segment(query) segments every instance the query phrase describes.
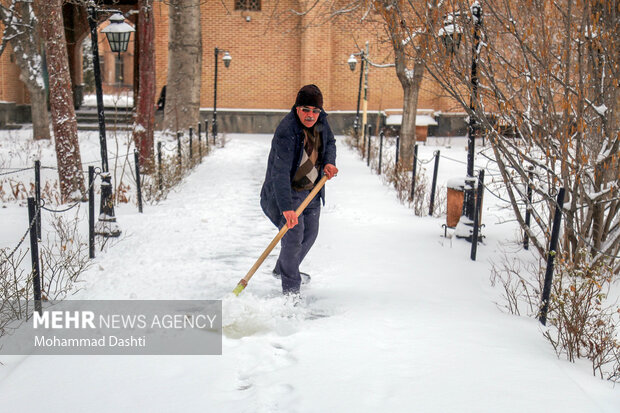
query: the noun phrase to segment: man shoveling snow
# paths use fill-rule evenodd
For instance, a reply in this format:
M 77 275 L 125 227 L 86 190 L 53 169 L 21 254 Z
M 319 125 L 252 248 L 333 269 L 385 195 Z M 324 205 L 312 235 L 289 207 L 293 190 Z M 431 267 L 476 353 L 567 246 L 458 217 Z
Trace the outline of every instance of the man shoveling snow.
M 290 113 L 286 115 L 277 128 L 272 141 L 265 180 L 261 192 L 261 207 L 271 222 L 279 228 L 286 225 L 289 229 L 281 240 L 281 251 L 273 273 L 281 277 L 283 294 L 299 294 L 301 282 L 299 266 L 314 243 L 318 234 L 319 220 L 321 204 L 319 198 L 325 203 L 325 188 L 320 188 L 319 197 L 314 197 L 298 218 L 295 211 L 302 203 L 320 181 L 324 173 L 328 180 L 332 178 L 339 172 L 335 165 L 336 153 L 335 139 L 327 120 L 327 115 L 323 110 L 323 97 L 318 87 L 314 85 L 306 85 L 299 90 L 295 103 Z

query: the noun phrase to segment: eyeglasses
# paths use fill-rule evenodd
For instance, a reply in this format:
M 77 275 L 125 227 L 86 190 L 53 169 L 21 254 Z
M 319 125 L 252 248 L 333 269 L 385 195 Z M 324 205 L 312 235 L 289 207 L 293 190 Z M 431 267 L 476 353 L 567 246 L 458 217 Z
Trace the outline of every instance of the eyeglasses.
M 322 109 L 314 108 L 316 109 L 312 109 L 305 107 L 303 107 L 301 108 L 302 112 L 306 113 L 310 113 L 311 112 L 315 114 L 320 114 L 321 110 Z

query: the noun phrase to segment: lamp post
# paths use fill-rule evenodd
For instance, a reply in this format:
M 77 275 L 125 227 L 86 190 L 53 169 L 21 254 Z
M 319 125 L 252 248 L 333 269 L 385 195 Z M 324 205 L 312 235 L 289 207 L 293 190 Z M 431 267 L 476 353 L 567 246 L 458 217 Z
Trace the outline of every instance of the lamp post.
M 462 217 L 467 217 L 463 221 L 468 225 L 473 226 L 475 210 L 475 192 L 474 188 L 476 180 L 474 173 L 475 139 L 478 135 L 480 131 L 480 126 L 477 120 L 476 111 L 479 93 L 478 91 L 479 81 L 477 69 L 480 52 L 480 48 L 482 24 L 482 8 L 476 0 L 471 7 L 471 16 L 474 26 L 472 46 L 471 83 L 470 112 L 468 128 L 467 175 L 465 179 L 464 197 Z M 462 29 L 456 24 L 454 20 L 458 13 L 454 13 L 447 16 L 444 20 L 444 26 L 438 33 L 447 49 L 448 53 L 452 54 L 460 45 L 462 34 Z M 466 239 L 471 240 L 471 236 Z
M 217 88 L 218 66 L 218 57 L 219 53 L 224 53 L 222 59 L 224 62 L 226 68 L 228 68 L 232 59 L 228 51 L 220 49 L 216 46 L 214 50 L 215 62 L 214 87 L 214 103 L 213 110 L 212 131 L 214 142 L 217 136 Z
M 468 143 L 467 166 L 467 178 L 465 190 L 465 194 L 463 215 L 467 217 L 473 225 L 474 217 L 475 194 L 474 187 L 476 180 L 474 176 L 474 161 L 475 139 L 479 133 L 480 129 L 475 112 L 478 100 L 478 89 L 479 81 L 477 73 L 477 66 L 480 53 L 480 41 L 482 25 L 482 9 L 477 0 L 471 7 L 471 14 L 474 20 L 474 30 L 472 48 L 472 55 L 471 76 L 470 80 L 472 89 L 470 101 L 470 115 L 468 127 Z
M 461 14 L 458 12 L 447 14 L 447 16 L 444 19 L 444 26 L 439 30 L 438 34 L 442 41 L 447 52 L 452 56 L 459 47 L 461 42 L 462 36 L 462 29 L 459 25 L 455 23 L 455 18 Z
M 360 124 L 359 119 L 360 105 L 360 101 L 362 86 L 362 79 L 364 79 L 363 113 L 361 127 L 366 128 L 367 116 L 368 92 L 368 75 L 370 66 L 380 68 L 395 67 L 394 63 L 386 64 L 379 64 L 371 62 L 369 55 L 369 44 L 368 40 L 365 44 L 365 50 L 351 54 L 347 62 L 351 71 L 355 71 L 357 60 L 354 56 L 360 56 L 361 60 L 360 77 L 359 81 L 356 117 L 354 123 L 354 127 L 356 139 L 359 137 L 359 130 Z
M 366 59 L 365 58 L 365 51 L 358 52 L 360 53 L 351 54 L 347 62 L 349 66 L 350 70 L 354 72 L 358 60 L 354 57 L 358 54 L 361 58 L 361 64 L 359 81 L 357 102 L 356 115 L 353 126 L 356 140 L 359 140 L 359 120 L 360 102 L 362 85 L 362 81 Z
M 115 13 L 110 19 L 110 25 L 101 31 L 106 34 L 112 51 L 120 53 L 126 51 L 131 32 L 136 30 L 126 23 L 121 13 L 115 10 L 106 10 L 98 9 L 93 1 L 90 1 L 87 7 L 91 38 L 98 114 L 100 147 L 102 162 L 102 173 L 100 213 L 95 229 L 95 234 L 107 237 L 116 237 L 120 235 L 121 231 L 116 221 L 112 196 L 111 176 L 108 163 L 102 86 L 98 46 L 97 25 L 99 12 Z

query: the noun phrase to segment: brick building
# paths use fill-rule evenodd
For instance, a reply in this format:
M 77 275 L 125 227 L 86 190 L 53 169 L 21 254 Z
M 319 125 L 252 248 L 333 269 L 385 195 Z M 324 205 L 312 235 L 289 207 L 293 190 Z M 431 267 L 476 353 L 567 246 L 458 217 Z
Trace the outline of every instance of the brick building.
M 353 73 L 346 64 L 350 54 L 359 51 L 368 40 L 370 59 L 377 63 L 390 63 L 391 47 L 378 41 L 376 28 L 341 21 L 325 23 L 314 12 L 301 16 L 285 13 L 273 13 L 274 1 L 258 0 L 243 2 L 235 0 L 201 2 L 201 15 L 203 59 L 201 106 L 206 118 L 213 105 L 214 79 L 214 47 L 227 50 L 232 57 L 232 63 L 226 70 L 220 60 L 218 74 L 218 121 L 220 113 L 226 127 L 226 112 L 242 112 L 256 116 L 263 112 L 288 110 L 293 104 L 297 90 L 304 84 L 315 83 L 322 89 L 325 99 L 324 108 L 335 122 L 340 115 L 343 120 L 340 129 L 350 122 L 357 105 L 360 64 Z M 403 93 L 394 68 L 371 68 L 368 75 L 368 100 L 369 122 L 375 123 L 379 111 L 402 108 Z M 83 82 L 82 65 L 82 43 L 89 35 L 85 9 L 76 5 L 66 3 L 63 9 L 69 54 L 71 77 L 78 90 Z M 161 1 L 154 1 L 155 22 L 156 85 L 158 93 L 166 82 L 168 49 L 168 5 Z M 11 53 L 8 49 L 0 59 L 0 100 L 20 105 L 28 102 L 27 91 L 19 80 L 18 71 L 11 59 Z M 425 78 L 420 92 L 418 108 L 425 113 L 443 113 L 445 117 L 462 111 L 452 100 L 441 96 L 441 90 L 431 81 Z M 122 82 L 125 88 L 131 87 L 133 74 L 138 72 L 126 55 L 121 61 L 109 54 L 104 61 L 106 93 L 113 93 L 119 80 L 119 66 L 122 66 Z M 125 12 L 137 9 L 137 0 L 105 1 Z M 277 1 L 279 12 L 299 8 L 299 1 Z M 135 26 L 138 17 L 134 13 L 127 18 Z M 107 48 L 106 42 L 100 40 L 100 47 Z

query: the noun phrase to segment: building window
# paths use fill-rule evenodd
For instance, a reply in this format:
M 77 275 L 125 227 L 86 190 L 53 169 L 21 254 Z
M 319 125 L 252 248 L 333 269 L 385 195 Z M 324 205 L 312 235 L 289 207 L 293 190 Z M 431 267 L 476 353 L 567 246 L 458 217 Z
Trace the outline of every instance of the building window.
M 252 11 L 260 11 L 261 9 L 261 1 L 259 0 L 235 0 L 235 10 Z
M 123 83 L 124 69 L 124 62 L 122 58 L 117 55 L 115 55 L 115 82 L 121 84 Z

